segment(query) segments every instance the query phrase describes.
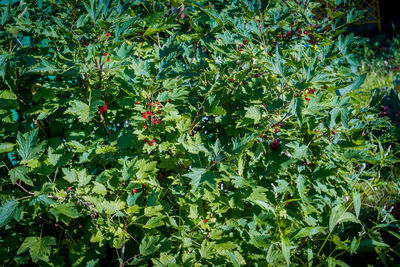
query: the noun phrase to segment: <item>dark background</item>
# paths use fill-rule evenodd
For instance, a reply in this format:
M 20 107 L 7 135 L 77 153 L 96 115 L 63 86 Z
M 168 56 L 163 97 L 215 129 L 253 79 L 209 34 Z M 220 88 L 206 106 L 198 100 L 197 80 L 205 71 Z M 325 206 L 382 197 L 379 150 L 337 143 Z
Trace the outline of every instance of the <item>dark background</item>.
M 372 24 L 353 25 L 350 29 L 358 35 L 361 35 L 367 37 L 375 37 L 379 35 L 383 35 L 389 38 L 397 34 L 400 34 L 400 0 L 379 0 L 380 11 L 381 19 L 381 31 L 379 33 L 378 24 Z

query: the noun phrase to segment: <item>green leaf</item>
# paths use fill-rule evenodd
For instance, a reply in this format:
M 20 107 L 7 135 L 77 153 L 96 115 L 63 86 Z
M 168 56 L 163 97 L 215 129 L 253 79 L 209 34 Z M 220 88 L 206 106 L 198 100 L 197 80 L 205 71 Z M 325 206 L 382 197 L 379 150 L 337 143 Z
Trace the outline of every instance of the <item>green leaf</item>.
M 156 252 L 159 248 L 157 245 L 159 242 L 159 236 L 157 235 L 149 235 L 145 234 L 147 235 L 143 238 L 141 243 L 139 247 L 139 252 L 144 256 L 150 255 Z
M 360 193 L 356 192 L 353 192 L 353 202 L 354 208 L 357 218 L 359 217 L 360 210 L 361 206 L 361 202 Z
M 92 102 L 90 108 L 89 105 L 81 101 L 77 100 L 73 100 L 70 104 L 71 106 L 64 112 L 77 116 L 80 122 L 90 122 L 93 117 L 95 111 L 96 111 L 97 107 L 103 105 L 103 102 L 99 101 Z
M 303 100 L 299 98 L 295 98 L 290 105 L 288 111 L 289 113 L 292 112 L 296 115 L 299 126 L 301 126 L 302 122 L 302 112 L 301 112 L 304 105 L 303 102 Z
M 13 217 L 17 210 L 18 205 L 18 201 L 16 200 L 7 200 L 5 204 L 4 205 L 0 207 L 0 227 L 1 227 L 7 224 Z
M 131 193 L 128 194 L 127 201 L 128 206 L 131 207 L 135 205 L 137 200 L 140 196 L 143 193 L 141 192 L 137 193 L 136 193 L 132 195 Z
M 248 198 L 246 199 L 249 201 L 255 204 L 256 204 L 266 210 L 272 211 L 273 213 L 274 209 L 269 203 L 269 202 L 265 193 L 265 192 L 269 191 L 265 188 L 260 186 L 257 186 L 252 192 Z
M 81 171 L 76 172 L 76 176 L 78 180 L 79 185 L 83 187 L 84 186 L 85 186 L 92 180 L 92 176 L 87 174 L 87 170 L 85 169 L 79 170 Z
M 342 205 L 338 205 L 333 208 L 332 209 L 330 214 L 329 223 L 329 230 L 331 233 L 337 223 L 338 220 L 340 216 L 344 213 L 345 209 L 346 208 Z
M 350 92 L 359 88 L 363 83 L 365 79 L 367 74 L 364 74 L 362 75 L 356 79 L 349 85 L 343 88 L 336 90 L 336 94 L 339 96 L 344 96 Z
M 19 147 L 18 147 L 17 151 L 18 153 L 21 157 L 23 161 L 28 161 L 36 157 L 37 153 L 38 153 L 42 150 L 46 143 L 46 141 L 43 142 L 38 145 L 36 145 L 38 140 L 37 137 L 38 133 L 38 129 L 36 127 L 36 129 L 24 134 L 19 133 L 18 131 L 17 138 L 17 143 Z
M 360 246 L 367 247 L 372 247 L 370 248 L 377 247 L 384 247 L 389 248 L 390 246 L 383 242 L 376 241 L 371 239 L 364 239 L 366 240 L 362 240 Z
M 107 190 L 105 186 L 102 184 L 95 181 L 93 181 L 93 183 L 95 186 L 93 188 L 93 192 L 101 195 L 105 195 L 107 194 Z
M 361 223 L 357 217 L 353 214 L 349 212 L 345 212 L 338 220 L 337 223 L 344 222 L 352 222 L 356 223 L 361 224 Z
M 23 166 L 19 166 L 10 170 L 9 174 L 12 182 L 15 183 L 19 180 L 21 180 L 27 184 L 31 186 L 33 186 L 34 185 L 31 179 L 28 178 L 26 174 L 31 170 L 27 167 Z
M 8 90 L 3 90 L 0 94 L 0 109 L 8 109 L 17 108 L 18 106 L 17 97 L 12 91 Z
M 196 168 L 192 168 L 190 172 L 189 173 L 184 175 L 185 176 L 191 179 L 190 183 L 192 186 L 192 192 L 196 192 L 199 187 L 205 183 L 207 183 L 210 187 L 215 188 L 216 186 L 216 182 L 215 180 L 216 176 L 212 173 L 204 169 Z
M 244 109 L 246 110 L 245 118 L 248 118 L 253 119 L 255 124 L 257 124 L 261 119 L 261 114 L 258 108 L 252 106 Z
M 305 237 L 311 237 L 316 234 L 321 233 L 322 233 L 326 230 L 325 229 L 324 227 L 304 227 L 306 228 L 302 228 L 293 238 L 293 239 L 297 239 Z
M 48 149 L 48 158 L 49 162 L 54 166 L 59 167 L 64 166 L 67 160 L 67 157 L 63 156 L 63 154 L 58 152 L 59 153 L 55 153 L 55 152 L 50 146 Z
M 70 203 L 66 203 L 68 204 L 62 204 L 58 205 L 51 209 L 52 210 L 56 212 L 57 215 L 57 213 L 62 214 L 70 218 L 77 218 L 81 215 L 76 209 L 74 205 Z
M 354 254 L 357 250 L 360 244 L 360 240 L 355 237 L 354 237 L 350 245 L 350 254 Z
M 361 224 L 361 223 L 354 214 L 347 212 L 345 212 L 345 207 L 342 205 L 337 205 L 339 206 L 335 206 L 331 211 L 330 217 L 329 220 L 329 231 L 332 232 L 334 228 L 338 223 L 343 222 L 352 222 Z
M 282 236 L 281 237 L 281 243 L 282 253 L 284 256 L 286 262 L 289 267 L 290 264 L 290 241 L 286 238 Z
M 302 160 L 310 158 L 309 157 L 309 150 L 307 146 L 303 144 L 296 143 L 294 144 L 290 144 L 290 143 L 285 146 L 292 148 L 291 150 L 292 156 L 294 159 L 298 159 Z
M 157 215 L 161 215 L 160 211 L 164 210 L 162 205 L 156 205 L 158 206 L 154 206 L 146 207 L 144 213 L 145 216 L 150 217 Z
M 117 55 L 120 59 L 125 60 L 129 54 L 130 54 L 133 47 L 133 45 L 128 46 L 125 42 L 121 45 L 121 46 L 119 50 L 117 51 Z
M 123 167 L 121 173 L 122 171 L 122 179 L 125 181 L 127 181 L 131 179 L 136 173 L 134 170 L 135 165 L 136 161 L 137 160 L 132 160 L 130 161 L 126 159 L 124 159 L 123 163 Z
M 297 189 L 299 193 L 299 194 L 302 199 L 305 198 L 305 180 L 303 176 L 301 175 L 299 175 L 296 182 Z
M 40 260 L 47 262 L 49 261 L 49 256 L 51 252 L 51 246 L 52 246 L 56 245 L 56 241 L 54 237 L 48 236 L 46 236 L 42 238 L 38 237 L 27 237 L 24 241 L 20 248 L 18 249 L 17 254 L 20 254 L 24 252 L 29 249 L 30 255 L 33 261 L 36 262 Z
M 241 266 L 237 258 L 234 253 L 233 253 L 228 250 L 225 251 L 229 258 L 231 262 L 232 262 L 234 267 L 239 267 Z
M 77 180 L 77 175 L 75 170 L 74 169 L 62 168 L 62 170 L 64 174 L 63 179 L 64 179 L 69 182 L 72 183 L 76 182 Z
M 253 144 L 255 139 L 256 135 L 252 134 L 254 135 L 245 135 L 243 138 L 235 137 L 235 139 L 232 139 L 232 154 L 239 154 L 241 153 Z
M 151 217 L 143 227 L 143 228 L 150 229 L 156 228 L 165 224 L 163 221 L 163 218 L 166 216 L 159 216 L 155 217 Z
M 210 256 L 214 253 L 215 242 L 211 242 L 206 239 L 204 239 L 199 250 L 199 252 L 201 257 L 206 259 L 211 257 Z

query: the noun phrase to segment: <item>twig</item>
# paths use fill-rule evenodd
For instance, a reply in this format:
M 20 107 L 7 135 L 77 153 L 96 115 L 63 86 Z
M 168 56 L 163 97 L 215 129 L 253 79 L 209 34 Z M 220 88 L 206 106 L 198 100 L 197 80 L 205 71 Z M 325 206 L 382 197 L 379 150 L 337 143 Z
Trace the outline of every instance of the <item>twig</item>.
M 193 54 L 191 61 L 189 65 L 190 68 L 192 64 L 196 55 L 197 46 L 200 41 L 199 39 L 194 45 L 194 49 Z
M 125 265 L 124 261 L 125 249 L 126 243 L 122 246 L 121 251 L 121 255 L 120 259 L 121 259 L 120 267 L 123 267 Z M 127 230 L 127 221 L 125 220 L 124 225 L 124 229 L 126 233 Z
M 77 10 L 77 6 L 78 0 L 76 0 L 74 5 L 73 18 L 72 18 L 70 31 L 75 33 L 76 34 L 73 30 L 76 16 Z M 79 35 L 78 36 L 79 38 Z
M 106 130 L 110 138 L 112 138 L 112 134 L 110 130 L 107 125 L 103 116 L 104 115 L 100 113 L 100 117 L 104 127 Z
M 157 40 L 159 48 L 161 48 L 159 34 L 158 32 L 156 33 L 157 39 Z M 153 11 L 155 14 L 155 2 L 156 1 L 152 0 Z
M 34 195 L 34 193 L 29 191 L 23 187 L 20 183 L 14 183 L 19 187 L 25 192 L 31 195 Z
M 191 133 L 194 127 L 196 120 L 197 120 L 201 110 L 203 109 L 203 106 L 207 98 L 212 91 L 216 84 L 217 84 L 217 79 L 210 89 L 204 98 L 200 105 L 199 109 L 198 109 L 195 117 L 193 121 L 190 126 L 190 128 L 188 132 L 188 134 L 192 134 Z

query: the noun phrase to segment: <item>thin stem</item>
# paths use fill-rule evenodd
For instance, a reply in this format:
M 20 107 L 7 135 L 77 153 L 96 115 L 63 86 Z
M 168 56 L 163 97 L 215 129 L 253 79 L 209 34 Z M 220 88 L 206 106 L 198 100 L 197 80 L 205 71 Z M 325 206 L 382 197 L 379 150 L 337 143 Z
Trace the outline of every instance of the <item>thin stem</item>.
M 31 195 L 34 195 L 34 193 L 29 191 L 23 187 L 20 183 L 14 183 L 19 187 L 25 192 Z

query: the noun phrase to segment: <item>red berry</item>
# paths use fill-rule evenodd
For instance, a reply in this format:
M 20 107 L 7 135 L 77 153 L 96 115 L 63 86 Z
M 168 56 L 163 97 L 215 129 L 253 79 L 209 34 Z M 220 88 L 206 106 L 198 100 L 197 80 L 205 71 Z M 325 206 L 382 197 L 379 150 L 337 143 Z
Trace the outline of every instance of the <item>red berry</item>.
M 107 111 L 107 105 L 105 105 L 104 107 L 103 105 L 103 110 L 104 112 Z
M 277 129 L 275 129 L 275 133 L 278 133 L 279 130 Z
M 142 113 L 142 117 L 145 119 L 147 119 L 147 114 L 146 113 Z
M 135 193 L 137 193 L 137 189 L 133 189 L 133 193 L 137 194 Z
M 169 98 L 167 102 L 170 103 L 171 103 L 171 100 Z
M 265 102 L 264 104 L 263 104 L 265 108 L 266 106 Z
M 291 203 L 289 202 L 287 202 L 286 201 L 285 206 L 287 206 Z
M 274 139 L 274 141 L 270 143 L 270 148 L 273 150 L 277 150 L 279 148 L 280 144 L 280 140 L 276 139 Z
M 144 143 L 147 143 L 147 139 L 144 139 Z
M 318 130 L 316 129 L 314 129 L 314 132 L 318 132 Z
M 67 190 L 70 191 L 72 189 L 69 187 L 67 187 Z
M 204 222 L 207 223 L 208 221 L 209 220 L 205 219 Z
M 305 97 L 307 97 L 307 94 L 304 94 Z
M 303 162 L 302 165 L 304 166 L 308 163 L 305 162 Z
M 332 130 L 331 133 L 333 135 L 336 133 Z
M 102 54 L 105 56 L 107 56 L 107 53 L 105 52 Z
M 242 81 L 243 86 L 247 85 L 246 84 L 246 81 Z
M 158 124 L 162 123 L 162 121 L 160 120 L 158 120 Z
M 110 36 L 110 33 L 108 32 L 105 34 L 108 36 Z
M 139 104 L 139 102 L 136 102 L 136 104 Z
M 240 51 L 243 51 L 242 47 L 241 49 L 240 47 Z
M 151 140 L 150 145 L 151 146 L 153 146 L 155 141 L 153 140 Z
M 233 72 L 231 71 L 233 70 L 229 71 L 231 73 Z
M 89 46 L 90 43 L 88 42 L 84 44 L 86 45 L 84 46 Z
M 110 59 L 107 59 L 107 62 L 110 62 Z
M 309 101 L 311 99 L 309 98 L 305 98 L 306 101 Z
M 143 125 L 144 130 L 146 127 L 146 125 Z
M 230 77 L 229 82 L 233 82 L 233 79 L 231 78 Z
M 262 134 L 261 134 L 257 137 L 262 137 Z
M 152 106 L 152 103 L 151 102 L 147 105 Z

